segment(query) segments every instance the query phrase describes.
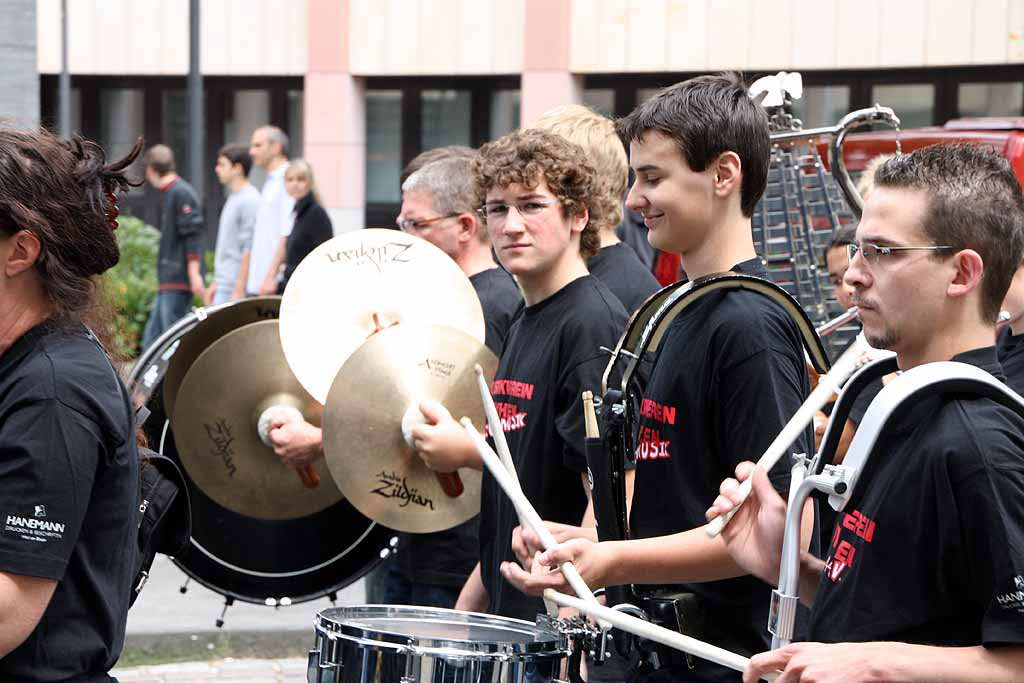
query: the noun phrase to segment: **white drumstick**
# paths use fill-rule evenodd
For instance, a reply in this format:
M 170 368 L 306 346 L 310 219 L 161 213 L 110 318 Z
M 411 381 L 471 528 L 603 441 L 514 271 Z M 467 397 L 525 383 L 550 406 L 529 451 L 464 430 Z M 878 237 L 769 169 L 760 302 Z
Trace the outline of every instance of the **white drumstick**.
M 475 428 L 468 417 L 462 417 L 461 422 L 472 439 L 485 465 L 499 485 L 512 502 L 518 514 L 538 536 L 546 551 L 558 545 L 555 539 L 519 486 L 483 437 Z M 570 585 L 580 598 L 598 605 L 596 598 L 574 565 L 567 561 L 561 564 L 559 568 Z M 601 629 L 606 628 L 605 624 L 600 620 Z
M 641 637 L 741 672 L 745 671 L 749 663 L 748 658 L 724 649 L 599 604 L 589 602 L 557 592 L 552 589 L 546 589 L 544 596 L 562 606 L 572 608 L 598 619 L 606 621 L 612 626 Z M 775 676 L 765 676 L 765 680 L 774 680 Z
M 769 471 L 788 450 L 813 420 L 815 414 L 828 403 L 832 396 L 841 386 L 859 367 L 862 355 L 871 349 L 861 333 L 835 363 L 829 372 L 821 376 L 816 387 L 772 442 L 757 462 L 758 466 Z M 740 503 L 727 513 L 712 520 L 705 526 L 705 531 L 710 538 L 718 535 L 750 494 L 752 486 L 752 478 L 748 478 L 739 487 Z
M 518 476 L 505 436 L 497 410 L 481 365 L 477 364 L 473 367 L 477 377 L 478 386 L 490 431 L 496 447 L 497 453 L 508 472 L 512 475 L 515 485 L 522 491 Z M 553 603 L 544 599 L 545 609 L 550 617 L 558 617 L 557 608 Z M 519 522 L 521 527 L 526 527 L 526 523 L 523 517 L 519 514 Z
M 487 421 L 496 449 L 497 453 L 507 470 L 515 476 L 515 483 L 521 488 L 516 471 L 497 411 L 481 366 L 477 363 L 474 368 L 477 378 L 480 394 L 484 407 Z

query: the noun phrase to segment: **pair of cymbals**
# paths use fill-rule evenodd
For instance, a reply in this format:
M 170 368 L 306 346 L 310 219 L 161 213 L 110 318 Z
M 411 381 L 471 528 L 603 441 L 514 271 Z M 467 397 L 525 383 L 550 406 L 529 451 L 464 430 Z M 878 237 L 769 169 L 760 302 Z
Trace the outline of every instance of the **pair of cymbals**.
M 433 325 L 400 324 L 370 337 L 349 357 L 335 377 L 325 404 L 323 430 L 325 456 L 332 476 L 346 498 L 365 515 L 392 529 L 408 532 L 430 532 L 449 528 L 479 514 L 481 471 L 463 468 L 456 473 L 462 488 L 451 486 L 451 480 L 430 470 L 403 437 L 402 424 L 407 415 L 415 414 L 424 400 L 439 401 L 456 419 L 469 415 L 476 424 L 484 424 L 485 415 L 474 367 L 479 363 L 490 380 L 497 369 L 497 357 L 474 337 L 453 328 Z
M 256 425 L 263 411 L 274 405 L 296 408 L 306 421 L 320 425 L 322 408 L 301 386 L 286 363 L 280 343 L 277 319 L 246 324 L 219 337 L 197 356 L 188 368 L 176 392 L 171 419 L 179 455 L 191 479 L 208 496 L 223 507 L 246 516 L 264 519 L 292 519 L 312 515 L 340 501 L 342 496 L 322 461 L 313 465 L 315 485 L 284 464 L 271 448 L 261 441 Z
M 281 302 L 281 341 L 288 364 L 301 384 L 318 402 L 325 403 L 334 378 L 350 356 L 375 332 L 397 324 L 441 325 L 463 331 L 483 344 L 484 338 L 484 319 L 479 300 L 468 278 L 449 256 L 426 240 L 394 230 L 370 229 L 346 233 L 319 245 L 297 266 L 288 283 Z

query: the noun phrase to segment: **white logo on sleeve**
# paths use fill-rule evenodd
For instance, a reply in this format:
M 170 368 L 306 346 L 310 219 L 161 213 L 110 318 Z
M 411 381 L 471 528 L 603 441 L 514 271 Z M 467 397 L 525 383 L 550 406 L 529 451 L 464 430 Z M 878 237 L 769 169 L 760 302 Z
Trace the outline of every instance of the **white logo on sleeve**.
M 14 535 L 22 540 L 40 543 L 46 543 L 52 540 L 62 540 L 67 524 L 48 519 L 45 505 L 34 505 L 33 517 L 14 514 L 7 514 L 4 521 L 3 534 Z
M 996 604 L 1003 609 L 1024 614 L 1024 576 L 1020 575 L 1013 576 L 1015 591 L 995 595 Z

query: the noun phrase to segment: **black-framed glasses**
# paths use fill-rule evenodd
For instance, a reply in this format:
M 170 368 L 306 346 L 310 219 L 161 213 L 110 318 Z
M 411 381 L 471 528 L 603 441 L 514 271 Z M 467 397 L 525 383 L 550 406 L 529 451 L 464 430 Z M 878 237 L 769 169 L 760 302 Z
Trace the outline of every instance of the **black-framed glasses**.
M 479 211 L 480 215 L 487 221 L 488 225 L 493 226 L 503 223 L 507 218 L 511 208 L 515 208 L 522 217 L 528 217 L 538 215 L 554 204 L 551 202 L 544 202 L 529 200 L 510 205 L 503 203 L 494 202 L 485 204 Z
M 421 230 L 437 222 L 445 219 L 460 216 L 458 212 L 445 215 L 439 216 L 433 218 L 421 220 L 405 219 L 399 219 L 396 222 L 400 230 L 407 233 Z
M 882 256 L 891 256 L 894 252 L 922 250 L 933 251 L 946 251 L 955 249 L 951 246 L 902 246 L 898 247 L 882 246 L 866 242 L 860 245 L 854 244 L 848 244 L 847 248 L 849 260 L 852 261 L 859 251 L 865 260 L 870 265 L 876 265 Z

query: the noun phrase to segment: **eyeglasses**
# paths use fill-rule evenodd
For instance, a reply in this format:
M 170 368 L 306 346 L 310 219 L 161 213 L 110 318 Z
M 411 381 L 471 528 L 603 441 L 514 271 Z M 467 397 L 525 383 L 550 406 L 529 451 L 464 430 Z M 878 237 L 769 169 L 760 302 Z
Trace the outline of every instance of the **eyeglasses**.
M 445 219 L 460 216 L 459 212 L 422 220 L 402 219 L 395 221 L 402 232 L 412 232 L 424 229 L 437 222 Z
M 550 202 L 524 201 L 515 204 L 511 206 L 503 203 L 487 203 L 478 211 L 490 227 L 502 224 L 507 218 L 511 208 L 515 208 L 522 218 L 538 215 L 554 204 Z
M 870 243 L 863 243 L 862 245 L 852 244 L 848 244 L 847 247 L 849 260 L 852 261 L 859 251 L 865 260 L 870 265 L 876 265 L 882 256 L 891 256 L 894 252 L 920 250 L 937 251 L 947 251 L 955 248 L 951 246 L 912 246 L 894 247 L 882 246 Z

